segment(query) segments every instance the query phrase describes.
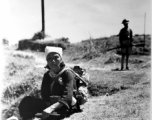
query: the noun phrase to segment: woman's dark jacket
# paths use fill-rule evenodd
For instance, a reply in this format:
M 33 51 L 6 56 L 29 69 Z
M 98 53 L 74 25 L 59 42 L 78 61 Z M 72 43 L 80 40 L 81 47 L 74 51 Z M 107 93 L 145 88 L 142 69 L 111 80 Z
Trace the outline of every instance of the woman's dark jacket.
M 60 75 L 59 79 L 62 80 L 62 85 L 57 79 L 53 86 L 52 92 L 51 93 L 51 88 L 50 88 L 53 81 L 53 77 L 52 79 L 50 75 L 49 76 L 49 71 L 44 74 L 41 88 L 41 94 L 42 98 L 45 102 L 49 102 L 50 100 L 50 96 L 60 96 L 59 102 L 63 103 L 68 108 L 70 107 L 72 100 L 73 93 L 73 89 L 76 89 L 76 82 L 75 82 L 73 73 L 69 70 L 66 70 Z

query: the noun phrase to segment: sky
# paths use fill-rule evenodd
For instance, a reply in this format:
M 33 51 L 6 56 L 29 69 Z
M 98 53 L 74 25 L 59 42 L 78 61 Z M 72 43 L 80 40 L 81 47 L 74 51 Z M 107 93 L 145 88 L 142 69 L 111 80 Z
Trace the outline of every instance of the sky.
M 151 31 L 151 0 L 45 0 L 45 28 L 46 34 L 48 34 L 52 39 L 64 37 L 68 37 L 71 43 L 77 42 L 91 38 L 108 37 L 112 35 L 117 35 L 123 26 L 121 23 L 123 19 L 127 19 L 130 21 L 129 26 L 133 31 L 133 34 L 144 34 L 144 16 L 146 12 L 146 22 L 145 27 L 146 25 L 145 33 L 150 35 Z M 31 38 L 36 32 L 41 31 L 42 26 L 41 19 L 41 0 L 1 0 L 0 6 L 1 10 L 0 12 L 1 16 L 4 16 L 0 19 L 1 29 L 1 39 L 8 39 L 11 44 L 16 44 L 19 40 Z

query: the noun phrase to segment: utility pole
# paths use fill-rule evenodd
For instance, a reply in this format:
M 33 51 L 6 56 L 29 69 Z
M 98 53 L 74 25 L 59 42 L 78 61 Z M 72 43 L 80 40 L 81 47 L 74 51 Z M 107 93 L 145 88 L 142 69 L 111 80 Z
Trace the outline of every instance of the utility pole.
M 146 27 L 146 14 L 145 12 L 144 19 L 144 41 L 143 52 L 144 54 L 145 44 L 145 36 L 146 38 L 145 33 L 146 29 L 145 31 Z
M 42 31 L 45 35 L 45 17 L 44 4 L 44 0 L 41 0 L 41 6 L 42 18 L 42 28 L 41 33 Z

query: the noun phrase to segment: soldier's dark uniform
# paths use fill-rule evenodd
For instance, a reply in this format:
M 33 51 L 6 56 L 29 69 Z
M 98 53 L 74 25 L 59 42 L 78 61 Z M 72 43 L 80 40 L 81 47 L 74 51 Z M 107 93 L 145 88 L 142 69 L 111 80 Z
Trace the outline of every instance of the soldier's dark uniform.
M 121 29 L 119 33 L 119 40 L 121 48 L 122 59 L 121 60 L 121 70 L 123 70 L 124 64 L 124 58 L 126 55 L 126 69 L 129 69 L 128 64 L 129 55 L 131 54 L 132 48 L 132 39 L 133 41 L 132 37 L 133 33 L 131 29 L 128 27 L 128 23 L 129 21 L 125 19 L 122 21 L 122 24 L 124 24 L 124 28 Z

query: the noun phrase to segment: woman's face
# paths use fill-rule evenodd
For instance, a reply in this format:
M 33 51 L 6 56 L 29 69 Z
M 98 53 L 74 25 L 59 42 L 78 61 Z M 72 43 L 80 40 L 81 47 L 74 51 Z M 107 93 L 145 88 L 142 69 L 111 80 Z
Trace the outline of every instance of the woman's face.
M 60 68 L 60 64 L 62 61 L 62 60 L 61 56 L 57 53 L 52 52 L 54 53 L 49 53 L 46 60 L 47 60 L 47 63 L 50 68 L 55 72 L 57 72 Z

